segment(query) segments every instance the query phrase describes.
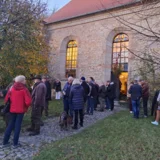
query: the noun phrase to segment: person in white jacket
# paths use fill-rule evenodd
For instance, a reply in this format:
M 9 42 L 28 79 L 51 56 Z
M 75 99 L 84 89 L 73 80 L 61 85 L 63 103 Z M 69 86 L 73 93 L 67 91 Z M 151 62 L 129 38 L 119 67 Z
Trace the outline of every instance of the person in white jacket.
M 158 106 L 156 114 L 156 118 L 155 121 L 151 122 L 151 123 L 155 125 L 159 125 L 160 115 L 160 91 L 157 99 Z

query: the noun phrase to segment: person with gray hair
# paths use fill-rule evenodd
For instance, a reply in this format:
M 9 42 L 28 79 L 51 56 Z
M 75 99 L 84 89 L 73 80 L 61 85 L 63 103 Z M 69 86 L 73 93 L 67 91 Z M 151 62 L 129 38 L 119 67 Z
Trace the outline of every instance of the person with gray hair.
M 69 116 L 69 113 L 71 117 L 73 117 L 72 106 L 71 108 L 69 97 L 72 84 L 73 80 L 73 77 L 69 77 L 68 80 L 65 85 L 62 91 L 63 95 L 64 112 L 65 111 Z
M 15 78 L 15 82 L 13 85 L 9 90 L 5 98 L 5 102 L 8 102 L 6 101 L 10 100 L 10 118 L 9 123 L 7 127 L 4 135 L 3 144 L 4 147 L 8 146 L 10 143 L 8 142 L 12 131 L 14 130 L 14 134 L 13 143 L 14 148 L 16 148 L 20 146 L 20 144 L 18 143 L 20 131 L 21 130 L 21 126 L 24 115 L 24 114 L 27 110 L 30 105 L 31 105 L 31 100 L 32 102 L 31 96 L 28 90 L 25 85 L 26 84 L 26 80 L 25 76 L 21 75 Z
M 80 84 L 80 83 L 79 79 L 74 79 L 73 83 L 72 84 L 70 95 L 70 100 L 72 107 L 72 108 L 74 112 L 74 126 L 71 128 L 76 129 L 78 129 L 78 116 L 80 119 L 80 126 L 83 127 L 83 114 L 84 116 L 83 111 L 84 105 L 85 95 L 83 87 Z

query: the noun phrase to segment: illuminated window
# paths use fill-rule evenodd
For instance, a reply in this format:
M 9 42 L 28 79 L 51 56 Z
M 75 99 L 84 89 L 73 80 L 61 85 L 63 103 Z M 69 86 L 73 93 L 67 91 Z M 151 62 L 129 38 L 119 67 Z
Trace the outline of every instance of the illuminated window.
M 114 38 L 113 45 L 113 55 L 112 68 L 115 68 L 120 67 L 121 69 L 121 71 L 127 72 L 128 70 L 128 57 L 129 53 L 128 49 L 129 43 L 129 39 L 127 35 L 125 34 L 119 34 Z
M 77 55 L 78 53 L 77 42 L 73 40 L 69 42 L 67 46 L 66 62 L 66 77 L 67 77 L 71 76 L 76 77 L 77 60 Z

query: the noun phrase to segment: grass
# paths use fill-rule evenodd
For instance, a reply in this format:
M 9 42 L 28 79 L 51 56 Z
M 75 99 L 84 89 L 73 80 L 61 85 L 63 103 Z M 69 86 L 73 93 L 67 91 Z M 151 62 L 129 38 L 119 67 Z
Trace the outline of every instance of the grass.
M 35 157 L 34 160 L 41 160 L 45 159 L 50 160 L 160 160 L 160 153 L 159 149 L 160 141 L 160 127 L 153 126 L 151 123 L 152 118 L 142 119 L 136 120 L 132 118 L 128 111 L 123 111 L 101 121 L 78 134 L 61 140 L 53 143 L 46 147 L 42 149 L 38 156 Z
M 49 115 L 50 117 L 55 116 L 60 116 L 58 115 L 62 112 L 63 108 L 63 105 L 61 99 L 60 101 L 54 100 L 53 100 L 49 102 Z M 28 112 L 25 114 L 22 126 L 24 127 L 30 125 L 31 121 L 31 108 L 29 108 Z M 0 132 L 4 132 L 5 126 L 5 122 L 4 122 L 2 117 L 0 117 Z M 1 98 L 0 103 L 1 104 L 3 104 L 3 100 Z M 43 118 L 44 121 L 46 119 L 44 115 Z

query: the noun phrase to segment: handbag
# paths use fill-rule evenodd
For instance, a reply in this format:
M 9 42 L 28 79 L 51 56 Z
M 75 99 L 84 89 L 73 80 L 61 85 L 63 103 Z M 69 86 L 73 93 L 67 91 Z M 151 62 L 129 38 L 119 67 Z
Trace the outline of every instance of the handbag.
M 11 88 L 10 91 L 9 91 L 10 93 L 9 93 L 8 101 L 5 103 L 4 108 L 1 110 L 1 113 L 4 115 L 10 112 L 10 105 L 11 105 L 10 95 L 11 96 Z M 11 87 L 12 88 L 12 87 Z
M 10 98 L 8 98 L 8 100 L 5 105 L 3 109 L 2 110 L 2 114 L 4 115 L 10 112 Z

